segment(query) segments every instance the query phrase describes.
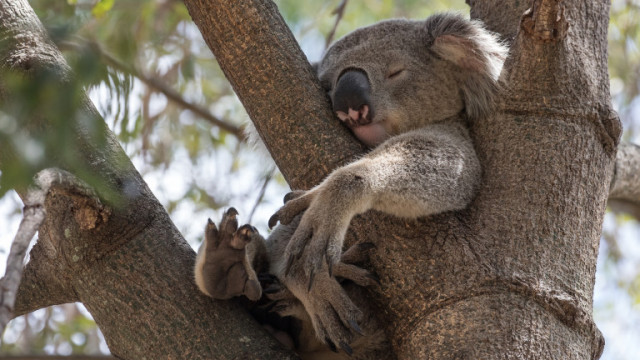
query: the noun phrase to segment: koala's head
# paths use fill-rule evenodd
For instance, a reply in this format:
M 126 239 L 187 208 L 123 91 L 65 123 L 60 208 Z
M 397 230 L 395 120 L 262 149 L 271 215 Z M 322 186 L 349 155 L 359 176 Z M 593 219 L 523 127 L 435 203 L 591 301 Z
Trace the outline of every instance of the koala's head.
M 362 142 L 372 147 L 377 145 L 389 137 L 436 122 L 458 116 L 465 116 L 470 119 L 481 117 L 490 112 L 498 78 L 507 51 L 493 34 L 484 29 L 480 23 L 468 20 L 456 14 L 445 13 L 432 16 L 423 21 L 389 20 L 359 29 L 345 36 L 330 47 L 317 67 L 319 79 L 331 98 L 334 111 L 339 118 L 344 121 Z

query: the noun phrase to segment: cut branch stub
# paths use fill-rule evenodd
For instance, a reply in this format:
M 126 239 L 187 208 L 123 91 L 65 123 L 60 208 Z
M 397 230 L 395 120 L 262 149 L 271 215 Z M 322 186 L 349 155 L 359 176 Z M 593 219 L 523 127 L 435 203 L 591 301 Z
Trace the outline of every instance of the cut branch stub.
M 47 210 L 47 215 L 40 229 L 38 241 L 31 251 L 31 259 L 27 265 L 21 284 L 15 316 L 44 307 L 78 300 L 68 277 L 60 275 L 70 272 L 69 266 L 80 264 L 82 259 L 96 259 L 104 256 L 107 250 L 105 246 L 97 246 L 99 237 L 91 236 L 83 236 L 83 233 L 99 231 L 101 225 L 107 223 L 112 213 L 111 208 L 103 205 L 93 189 L 70 173 L 63 170 L 51 168 L 40 171 L 34 179 L 40 190 L 42 208 Z M 96 240 L 96 244 L 84 241 L 88 238 Z M 31 196 L 32 192 L 28 192 L 27 199 Z

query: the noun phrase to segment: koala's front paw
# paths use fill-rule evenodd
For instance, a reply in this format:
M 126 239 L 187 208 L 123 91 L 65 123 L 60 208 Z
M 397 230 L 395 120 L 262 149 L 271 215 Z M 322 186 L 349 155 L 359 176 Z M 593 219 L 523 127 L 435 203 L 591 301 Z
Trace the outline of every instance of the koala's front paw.
M 320 272 L 326 271 L 332 277 L 334 266 L 339 263 L 342 252 L 342 246 L 348 226 L 348 217 L 339 216 L 339 211 L 332 212 L 329 205 L 318 197 L 304 213 L 298 226 L 286 247 L 284 256 L 285 262 L 285 274 L 289 274 L 293 267 L 299 267 L 308 277 L 308 289 L 312 288 L 315 276 Z
M 319 272 L 315 279 L 313 288 L 308 291 L 306 275 L 295 266 L 291 273 L 284 280 L 284 284 L 302 304 L 310 319 L 317 337 L 335 351 L 339 348 L 348 354 L 352 354 L 351 344 L 355 334 L 363 335 L 359 325 L 363 315 L 359 308 L 352 302 L 339 282 L 326 271 Z
M 226 299 L 243 295 L 253 301 L 257 301 L 261 296 L 262 290 L 254 270 L 249 263 L 246 252 L 246 246 L 257 233 L 256 229 L 248 224 L 238 228 L 237 217 L 238 213 L 234 208 L 230 208 L 224 214 L 218 229 L 214 223 L 209 219 L 205 232 L 205 240 L 198 254 L 195 271 L 197 285 L 202 292 L 216 299 Z

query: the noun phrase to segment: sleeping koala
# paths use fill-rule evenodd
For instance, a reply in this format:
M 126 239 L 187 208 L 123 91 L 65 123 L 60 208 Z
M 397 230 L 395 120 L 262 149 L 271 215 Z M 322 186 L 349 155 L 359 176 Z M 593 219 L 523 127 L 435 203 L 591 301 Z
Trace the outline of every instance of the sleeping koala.
M 280 220 L 280 224 L 266 242 L 279 241 L 278 252 L 268 252 L 271 273 L 277 277 L 283 288 L 305 310 L 300 312 L 312 326 L 317 339 L 332 348 L 338 345 L 349 354 L 355 333 L 361 332 L 359 324 L 373 317 L 365 306 L 366 299 L 350 298 L 336 279 L 344 262 L 343 245 L 345 233 L 354 215 L 373 209 L 404 218 L 414 218 L 466 208 L 473 198 L 480 179 L 480 166 L 467 129 L 469 123 L 491 112 L 499 75 L 508 50 L 478 22 L 467 20 L 457 14 L 445 13 L 432 16 L 423 21 L 395 20 L 384 21 L 348 34 L 330 47 L 317 67 L 319 79 L 330 97 L 336 115 L 360 141 L 372 148 L 368 154 L 349 164 L 335 170 L 322 182 L 311 190 L 294 192 L 285 204 L 268 220 L 271 228 Z

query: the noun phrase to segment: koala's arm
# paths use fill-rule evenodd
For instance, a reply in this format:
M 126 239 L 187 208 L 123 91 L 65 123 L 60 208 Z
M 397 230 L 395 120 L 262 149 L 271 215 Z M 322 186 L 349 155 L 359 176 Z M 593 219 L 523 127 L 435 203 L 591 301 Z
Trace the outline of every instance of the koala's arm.
M 480 178 L 480 166 L 467 131 L 459 121 L 432 125 L 393 137 L 359 160 L 335 170 L 319 185 L 285 204 L 270 220 L 270 225 L 274 225 L 277 220 L 287 224 L 297 214 L 306 209 L 299 226 L 288 245 L 285 253 L 289 266 L 305 252 L 311 256 L 304 256 L 301 266 L 309 277 L 322 266 L 324 254 L 330 267 L 339 261 L 345 234 L 352 217 L 373 208 L 396 216 L 412 218 L 453 210 L 465 208 L 472 199 Z
M 365 181 L 362 194 L 354 194 L 354 198 L 361 196 L 357 201 L 362 204 L 352 216 L 370 209 L 374 209 L 400 217 L 415 218 L 452 210 L 464 209 L 472 199 L 480 179 L 480 165 L 467 131 L 459 122 L 433 125 L 397 136 L 384 143 L 367 156 L 336 171 L 338 182 L 346 182 L 337 186 L 350 186 L 350 177 L 364 176 Z M 327 180 L 335 176 L 331 174 Z

